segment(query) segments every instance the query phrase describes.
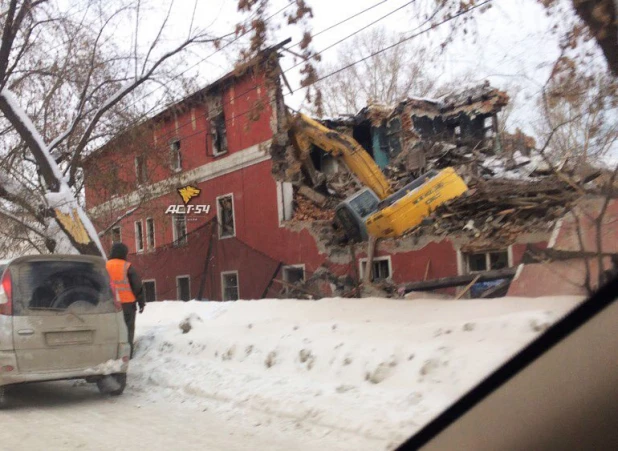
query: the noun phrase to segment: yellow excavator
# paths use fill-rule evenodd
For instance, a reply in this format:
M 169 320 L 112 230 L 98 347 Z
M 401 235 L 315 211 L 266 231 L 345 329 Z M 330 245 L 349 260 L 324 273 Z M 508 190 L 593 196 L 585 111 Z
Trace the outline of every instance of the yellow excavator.
M 467 185 L 456 173 L 453 168 L 446 168 L 440 171 L 431 170 L 394 193 L 389 182 L 371 156 L 358 142 L 348 135 L 330 129 L 300 112 L 291 117 L 290 137 L 299 154 L 300 159 L 310 176 L 315 187 L 324 182 L 324 175 L 315 169 L 310 155 L 313 145 L 337 158 L 341 158 L 352 173 L 366 187 L 341 202 L 335 209 L 336 221 L 342 226 L 348 238 L 355 241 L 365 241 L 371 236 L 377 238 L 397 237 L 417 227 L 437 206 L 462 194 L 468 190 Z

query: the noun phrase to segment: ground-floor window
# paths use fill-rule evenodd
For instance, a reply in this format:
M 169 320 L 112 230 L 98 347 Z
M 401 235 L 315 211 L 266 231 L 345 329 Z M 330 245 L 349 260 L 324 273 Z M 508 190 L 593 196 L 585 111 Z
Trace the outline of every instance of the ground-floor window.
M 156 300 L 156 284 L 155 280 L 144 280 L 143 283 L 143 293 L 145 302 L 155 302 Z
M 372 281 L 381 280 L 387 279 L 392 277 L 392 268 L 391 259 L 389 255 L 384 257 L 374 257 L 372 264 Z M 364 278 L 365 273 L 367 265 L 367 259 L 360 259 L 360 273 L 361 279 Z
M 184 301 L 188 301 L 191 299 L 190 282 L 190 276 L 176 276 L 177 288 L 177 299 Z
M 297 283 L 305 281 L 305 269 L 304 265 L 290 265 L 282 267 L 282 277 L 283 281 L 293 285 Z M 288 293 L 292 288 L 288 286 L 283 286 L 283 293 Z
M 233 301 L 239 299 L 239 286 L 238 271 L 230 271 L 228 272 L 221 272 L 222 288 L 222 299 L 225 301 Z
M 507 268 L 510 266 L 508 249 L 501 250 L 497 250 L 478 252 L 472 252 L 464 253 L 464 259 L 466 271 L 468 273 L 480 272 L 492 270 L 498 270 Z

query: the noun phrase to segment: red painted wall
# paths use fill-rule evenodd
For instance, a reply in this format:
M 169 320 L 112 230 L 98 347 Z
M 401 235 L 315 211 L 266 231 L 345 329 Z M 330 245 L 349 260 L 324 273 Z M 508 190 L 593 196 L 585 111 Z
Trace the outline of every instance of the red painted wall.
M 304 264 L 308 275 L 325 263 L 336 275 L 357 274 L 359 259 L 365 257 L 364 252 L 357 253 L 355 261 L 332 262 L 319 251 L 314 238 L 308 230 L 295 231 L 279 226 L 276 183 L 271 173 L 272 165 L 270 159 L 197 184 L 202 193 L 191 203 L 211 205 L 209 215 L 189 215 L 187 226 L 189 236 L 187 245 L 175 247 L 173 241 L 172 218 L 164 213 L 170 204 L 181 204 L 182 200 L 175 190 L 142 206 L 134 213 L 120 222 L 123 242 L 129 246 L 132 261 L 145 280 L 156 279 L 158 300 L 177 298 L 176 276 L 190 275 L 192 297 L 198 297 L 202 280 L 204 285 L 203 298 L 221 299 L 221 271 L 238 271 L 241 298 L 254 299 L 262 296 L 280 262 L 285 265 Z M 172 176 L 169 166 L 169 139 L 179 138 L 181 143 L 182 171 L 186 171 L 216 161 L 224 161 L 247 148 L 267 141 L 272 135 L 270 124 L 272 116 L 263 77 L 248 75 L 224 89 L 223 104 L 227 127 L 228 153 L 218 157 L 212 156 L 212 146 L 205 106 L 195 106 L 157 123 L 155 128 L 141 135 L 142 141 L 115 147 L 116 151 L 107 150 L 92 158 L 86 168 L 86 198 L 89 209 L 111 198 L 112 187 L 119 194 L 131 192 L 136 186 L 134 157 L 146 147 L 152 147 L 147 154 L 150 181 L 155 182 Z M 457 275 L 457 253 L 451 241 L 443 240 L 415 250 L 402 251 L 391 244 L 380 245 L 376 256 L 391 255 L 392 277 L 396 283 L 420 280 L 425 276 L 427 262 L 431 261 L 428 279 Z M 230 239 L 218 239 L 218 232 L 212 242 L 211 259 L 206 263 L 212 227 L 209 222 L 216 214 L 216 197 L 233 193 L 236 236 Z M 149 217 L 154 219 L 156 248 L 136 253 L 134 221 L 142 221 L 145 241 L 146 237 L 146 221 Z M 95 222 L 100 230 L 105 228 L 127 209 L 100 215 Z M 120 169 L 116 183 L 102 182 L 113 173 L 114 166 Z M 514 248 L 513 256 L 515 265 L 520 261 L 524 245 Z M 259 99 L 265 107 L 257 118 L 251 113 Z M 103 241 L 108 249 L 111 245 L 109 234 Z

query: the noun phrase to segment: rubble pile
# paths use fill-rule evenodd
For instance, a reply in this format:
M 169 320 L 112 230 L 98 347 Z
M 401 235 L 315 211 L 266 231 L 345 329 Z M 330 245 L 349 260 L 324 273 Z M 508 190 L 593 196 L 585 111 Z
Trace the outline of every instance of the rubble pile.
M 313 221 L 317 220 L 332 221 L 334 218 L 334 209 L 322 208 L 318 206 L 313 202 L 307 198 L 301 195 L 297 195 L 295 198 L 295 203 L 294 214 L 291 220 L 298 221 Z
M 534 182 L 502 179 L 480 180 L 464 195 L 439 207 L 423 225 L 410 234 L 428 233 L 439 236 L 466 235 L 475 239 L 490 240 L 494 242 L 514 242 L 518 235 L 544 230 L 548 232 L 554 220 L 563 216 L 571 205 L 579 197 L 579 193 L 569 184 L 556 177 L 548 177 L 542 180 Z

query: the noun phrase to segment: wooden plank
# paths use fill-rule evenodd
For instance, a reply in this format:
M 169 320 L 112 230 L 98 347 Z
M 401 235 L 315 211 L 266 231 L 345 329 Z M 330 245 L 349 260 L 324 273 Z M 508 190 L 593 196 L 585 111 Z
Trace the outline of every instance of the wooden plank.
M 276 276 L 280 270 L 284 263 L 280 262 L 279 262 L 270 280 L 263 293 L 262 294 L 261 299 L 264 299 L 268 293 L 268 292 L 272 286 L 273 282 L 274 281 Z
M 372 265 L 376 248 L 377 240 L 374 236 L 370 236 L 368 242 L 368 254 L 367 261 L 365 267 L 365 271 L 363 279 L 363 284 L 368 284 L 372 281 L 371 277 L 372 273 L 373 265 Z
M 475 279 L 475 277 L 480 276 L 477 282 L 482 282 L 510 278 L 514 277 L 517 268 L 510 268 L 506 269 L 488 271 L 480 273 L 468 274 L 460 276 L 449 277 L 417 282 L 406 283 L 403 287 L 403 291 L 406 293 L 412 291 L 421 291 L 432 290 L 442 288 L 446 288 L 464 285 L 469 283 Z
M 475 283 L 479 280 L 480 276 L 479 274 L 478 276 L 471 281 L 464 289 L 464 290 L 459 293 L 455 298 L 455 300 L 458 300 L 466 294 Z
M 314 292 L 301 288 L 295 285 L 279 279 L 273 279 L 273 282 L 279 283 L 283 286 L 288 287 L 292 289 L 312 296 L 315 298 L 320 298 L 323 296 L 322 295 L 314 293 Z
M 431 260 L 430 258 L 427 262 L 427 263 L 424 276 L 423 281 L 426 281 L 428 276 L 431 264 Z

